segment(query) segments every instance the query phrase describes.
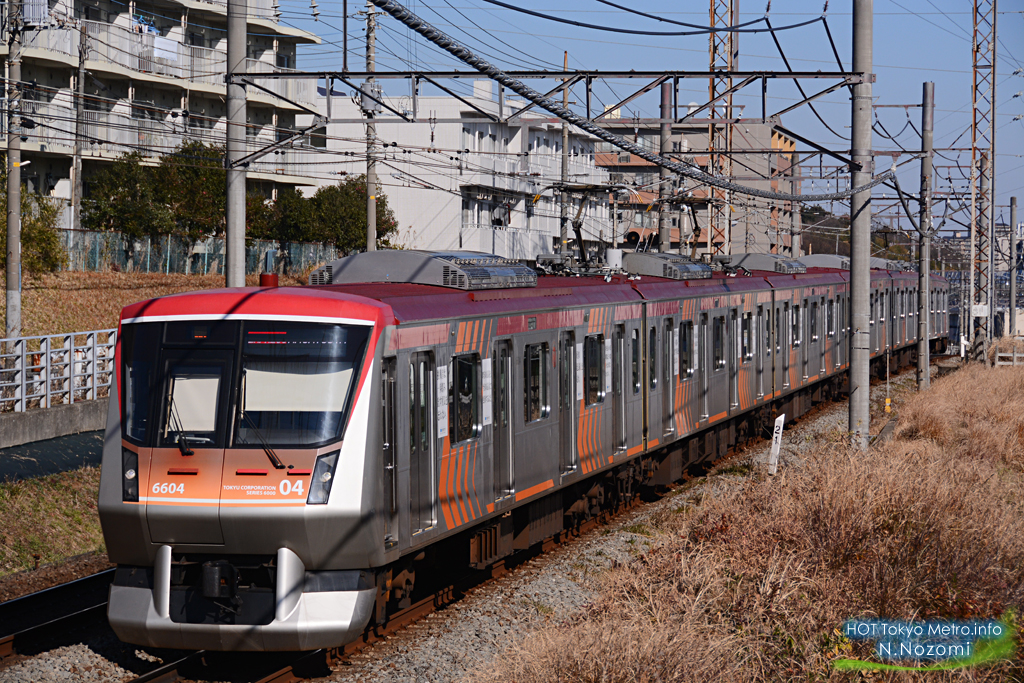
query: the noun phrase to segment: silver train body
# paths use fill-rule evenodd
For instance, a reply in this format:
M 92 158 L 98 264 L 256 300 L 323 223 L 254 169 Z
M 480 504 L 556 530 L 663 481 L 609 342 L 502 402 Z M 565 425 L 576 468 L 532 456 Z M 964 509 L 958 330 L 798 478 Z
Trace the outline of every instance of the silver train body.
M 310 277 L 322 286 L 203 291 L 140 302 L 123 310 L 104 451 L 99 506 L 108 555 L 118 566 L 110 595 L 108 618 L 117 635 L 127 642 L 158 647 L 219 650 L 306 650 L 345 644 L 395 609 L 410 605 L 428 567 L 484 566 L 553 536 L 592 513 L 597 499 L 629 497 L 638 485 L 669 483 L 689 464 L 714 458 L 753 432 L 772 411 L 798 415 L 826 395 L 841 392 L 848 363 L 848 273 L 834 268 L 782 273 L 780 267 L 744 265 L 749 276 L 720 273 L 664 255 L 638 255 L 625 263 L 642 277 L 539 277 L 521 265 L 476 253 L 376 252 L 340 260 Z M 872 353 L 878 364 L 894 356 L 908 361 L 916 345 L 916 276 L 875 269 L 872 284 Z M 945 281 L 933 277 L 929 294 L 932 346 L 940 349 L 948 329 Z

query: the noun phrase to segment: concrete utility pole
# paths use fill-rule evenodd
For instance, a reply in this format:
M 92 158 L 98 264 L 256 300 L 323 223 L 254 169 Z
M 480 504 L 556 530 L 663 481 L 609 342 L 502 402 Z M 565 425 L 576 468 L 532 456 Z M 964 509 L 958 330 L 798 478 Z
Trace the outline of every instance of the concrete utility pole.
M 931 208 L 933 164 L 932 157 L 934 118 L 934 82 L 924 82 L 923 87 L 922 112 L 922 129 L 920 193 L 919 241 L 918 334 L 917 386 L 919 391 L 930 388 L 929 330 L 931 309 L 930 276 L 930 248 L 932 224 Z
M 791 206 L 790 218 L 791 250 L 791 257 L 798 260 L 802 255 L 801 230 L 802 221 L 797 219 L 800 215 L 800 208 L 796 202 L 790 202 Z M 792 159 L 790 171 L 791 181 L 790 185 L 792 194 L 799 194 L 802 190 L 802 184 L 798 179 L 799 165 L 799 153 L 793 152 L 791 156 Z
M 79 65 L 76 86 L 76 97 L 75 101 L 76 119 L 75 139 L 72 174 L 73 178 L 72 195 L 73 229 L 81 230 L 82 170 L 82 158 L 84 131 L 85 126 L 84 115 L 85 79 L 86 73 L 85 64 L 88 53 L 88 34 L 84 23 L 82 23 L 80 29 Z
M 1016 290 L 1017 268 L 1017 199 L 1015 196 L 1010 198 L 1010 286 L 1009 335 L 1012 336 L 1016 334 Z
M 226 139 L 227 146 L 226 193 L 226 287 L 245 287 L 246 169 L 235 163 L 246 155 L 246 135 L 247 113 L 245 85 L 234 82 L 233 75 L 245 71 L 247 20 L 247 0 L 227 0 L 227 116 Z
M 9 112 L 7 150 L 8 163 L 7 206 L 6 307 L 5 338 L 19 337 L 21 333 L 21 142 L 21 48 L 22 44 L 21 25 L 21 3 L 8 3 L 9 19 L 8 29 L 9 33 L 8 82 L 7 94 Z
M 618 190 L 612 190 L 612 247 L 617 249 L 619 245 L 618 230 L 619 232 L 618 217 Z
M 367 238 L 366 251 L 376 251 L 376 195 L 377 179 L 375 154 L 376 128 L 374 120 L 375 114 L 372 101 L 364 98 L 364 107 L 367 118 L 366 131 L 367 157 L 366 192 Z M 370 73 L 375 72 L 375 6 L 368 0 L 367 5 L 366 69 Z M 365 92 L 372 93 L 374 81 L 372 76 L 366 79 L 364 86 Z
M 559 250 L 562 254 L 567 250 L 568 232 L 568 216 L 569 208 L 568 204 L 569 196 L 568 192 L 563 188 L 560 197 L 560 239 Z M 563 120 L 561 126 L 562 147 L 561 152 L 561 183 L 565 186 L 569 181 L 568 168 L 568 150 L 569 132 L 567 122 Z M 568 88 L 563 88 L 562 104 L 563 108 L 568 108 Z M 564 51 L 564 70 L 568 71 L 568 62 L 567 51 Z M 582 251 L 584 245 L 579 245 Z
M 659 252 L 668 254 L 671 250 L 671 228 L 667 200 L 671 194 L 669 184 L 670 172 L 663 165 L 659 170 L 659 234 Z M 662 120 L 660 127 L 660 152 L 662 156 L 667 156 L 671 151 L 671 131 L 672 105 L 672 83 L 667 81 L 661 84 L 661 93 L 660 116 Z
M 870 329 L 869 325 L 871 221 L 871 190 L 855 193 L 851 198 L 851 318 L 849 396 L 849 428 L 852 444 L 856 449 L 867 450 L 870 422 Z M 872 130 L 873 0 L 854 0 L 852 17 L 853 53 L 853 71 L 861 75 L 864 79 L 853 87 L 851 118 L 852 131 L 851 144 L 851 186 L 858 187 L 870 182 L 872 175 Z

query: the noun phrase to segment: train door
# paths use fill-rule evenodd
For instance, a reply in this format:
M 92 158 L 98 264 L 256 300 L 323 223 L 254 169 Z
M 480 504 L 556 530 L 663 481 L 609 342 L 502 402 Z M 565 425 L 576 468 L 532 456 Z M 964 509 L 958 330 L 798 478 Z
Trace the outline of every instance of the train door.
M 492 438 L 492 466 L 494 501 L 503 500 L 514 493 L 514 430 L 512 426 L 512 387 L 513 383 L 512 364 L 512 344 L 509 339 L 495 342 L 493 380 L 494 412 Z
M 765 307 L 761 304 L 757 309 L 757 314 L 754 329 L 753 339 L 750 341 L 756 355 L 756 398 L 763 398 L 765 394 L 764 371 L 767 358 L 770 357 L 771 348 L 770 337 L 770 320 L 765 317 Z M 756 339 L 757 330 L 764 334 L 764 343 L 760 345 Z
M 665 383 L 660 381 L 659 370 L 660 363 L 659 332 L 656 320 L 648 320 L 644 337 L 644 351 L 643 356 L 645 367 L 644 377 L 646 406 L 644 431 L 649 444 L 653 441 L 661 441 L 661 427 L 662 421 L 661 410 L 662 400 L 660 388 Z
M 710 359 L 708 339 L 709 331 L 709 319 L 707 313 L 702 313 L 700 319 L 700 326 L 697 341 L 697 353 L 695 357 L 699 379 L 700 415 L 701 421 L 710 417 L 710 402 L 709 398 L 710 382 Z
M 663 431 L 666 437 L 675 433 L 674 419 L 675 403 L 675 381 L 678 374 L 678 332 L 675 327 L 673 318 L 667 318 L 665 322 L 662 344 L 662 373 L 664 384 L 662 392 Z
M 785 368 L 786 355 L 785 351 L 784 336 L 786 332 L 786 324 L 788 312 L 788 304 L 775 304 L 774 311 L 774 319 L 772 328 L 773 362 L 773 393 L 778 394 L 786 385 L 788 379 Z
M 381 378 L 382 382 L 382 439 L 381 443 L 384 504 L 384 537 L 385 549 L 389 549 L 397 544 L 397 482 L 396 471 L 397 467 L 395 414 L 396 362 L 394 358 L 384 359 Z
M 560 389 L 559 396 L 560 446 L 560 471 L 563 475 L 575 471 L 577 459 L 576 433 L 579 401 L 582 400 L 582 380 L 581 369 L 577 367 L 582 361 L 582 354 L 575 342 L 575 333 L 571 331 L 562 332 L 559 345 Z
M 729 332 L 735 341 L 733 345 L 726 344 L 726 355 L 728 359 L 729 385 L 729 409 L 739 407 L 739 366 L 741 353 L 740 332 L 740 319 L 736 309 L 732 309 L 730 313 Z
M 732 396 L 732 391 L 730 377 L 730 357 L 734 355 L 730 350 L 730 340 L 728 310 L 718 313 L 713 313 L 710 321 L 711 333 L 711 366 L 709 370 L 709 408 L 711 419 L 718 419 L 725 416 L 728 410 Z
M 782 306 L 782 388 L 787 389 L 794 385 L 790 378 L 790 361 L 792 358 L 792 352 L 793 346 L 796 340 L 793 337 L 793 321 L 794 311 L 790 309 L 790 302 L 785 302 Z M 777 325 L 775 332 L 779 332 Z
M 614 447 L 616 451 L 625 450 L 627 446 L 626 437 L 626 404 L 625 395 L 627 383 L 626 374 L 626 349 L 625 326 L 620 324 L 615 327 L 613 338 L 612 373 L 613 421 Z
M 158 439 L 150 465 L 150 490 L 145 492 L 146 512 L 151 539 L 155 543 L 223 544 L 219 502 L 225 470 L 225 440 L 229 427 L 228 403 L 236 355 L 228 349 L 164 349 L 161 364 L 163 377 Z M 189 505 L 181 500 L 183 492 L 205 505 Z M 187 504 L 187 516 L 181 513 Z
M 448 425 L 447 410 L 447 366 L 443 367 L 444 372 L 435 380 L 435 363 L 433 351 L 412 353 L 410 364 L 410 420 L 410 528 L 413 535 L 430 528 L 435 524 L 435 455 L 437 439 L 447 436 Z M 437 425 L 437 433 L 435 438 L 435 405 L 443 413 Z

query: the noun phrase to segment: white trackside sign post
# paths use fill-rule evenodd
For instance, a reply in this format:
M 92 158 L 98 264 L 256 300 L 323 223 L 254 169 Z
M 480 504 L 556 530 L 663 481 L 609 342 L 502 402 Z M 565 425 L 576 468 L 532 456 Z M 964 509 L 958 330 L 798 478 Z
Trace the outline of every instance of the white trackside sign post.
M 776 420 L 774 425 L 771 449 L 769 463 L 769 475 L 774 476 L 777 472 L 779 455 L 781 444 L 781 440 L 785 418 L 785 414 L 781 414 Z

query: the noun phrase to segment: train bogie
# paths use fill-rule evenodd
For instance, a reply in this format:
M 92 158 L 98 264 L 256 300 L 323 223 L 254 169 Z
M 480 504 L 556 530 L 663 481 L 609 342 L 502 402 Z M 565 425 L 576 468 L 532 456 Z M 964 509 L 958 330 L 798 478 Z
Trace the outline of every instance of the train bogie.
M 462 565 L 480 569 L 635 496 L 640 485 L 668 485 L 693 464 L 716 459 L 732 445 L 755 436 L 773 411 L 796 415 L 841 389 L 849 359 L 849 282 L 844 271 L 711 273 L 710 267 L 666 259 L 662 272 L 673 277 L 534 277 L 519 265 L 482 254 L 359 254 L 313 275 L 328 286 L 203 292 L 138 303 L 123 312 L 101 478 L 100 511 L 109 554 L 118 567 L 109 603 L 110 622 L 122 640 L 161 647 L 254 650 L 306 649 L 342 644 L 418 595 L 424 568 Z M 918 281 L 903 274 L 873 271 L 871 351 L 880 367 L 893 354 L 914 354 L 917 327 L 908 307 Z M 945 333 L 945 282 L 933 277 L 931 330 Z M 657 267 L 657 255 L 645 255 L 644 268 Z

